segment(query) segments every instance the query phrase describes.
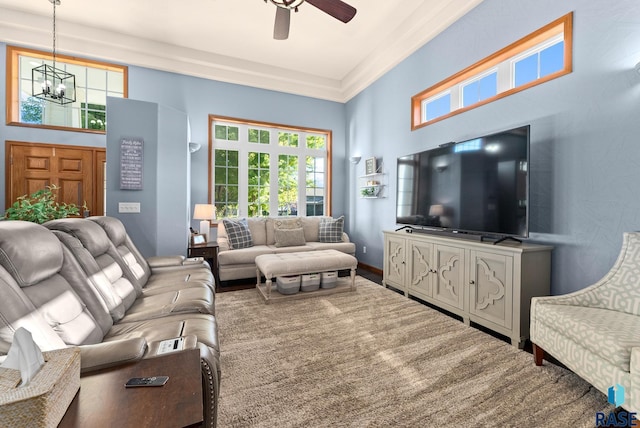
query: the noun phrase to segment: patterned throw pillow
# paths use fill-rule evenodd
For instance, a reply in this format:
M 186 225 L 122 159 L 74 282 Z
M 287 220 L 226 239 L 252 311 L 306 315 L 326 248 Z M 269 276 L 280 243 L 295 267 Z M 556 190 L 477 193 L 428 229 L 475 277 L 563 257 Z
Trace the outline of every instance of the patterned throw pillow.
M 275 231 L 275 247 L 302 246 L 306 244 L 303 229 L 301 228 L 284 229 L 276 228 Z
M 303 227 L 301 218 L 291 218 L 287 219 L 277 219 L 274 223 L 274 229 L 290 229 L 301 228 Z
M 253 241 L 246 219 L 235 220 L 223 219 L 223 223 L 228 236 L 229 242 L 232 249 L 239 249 L 251 247 L 253 246 Z
M 344 215 L 336 219 L 330 218 L 323 218 L 319 225 L 319 242 L 332 243 L 342 242 L 342 236 L 344 224 Z

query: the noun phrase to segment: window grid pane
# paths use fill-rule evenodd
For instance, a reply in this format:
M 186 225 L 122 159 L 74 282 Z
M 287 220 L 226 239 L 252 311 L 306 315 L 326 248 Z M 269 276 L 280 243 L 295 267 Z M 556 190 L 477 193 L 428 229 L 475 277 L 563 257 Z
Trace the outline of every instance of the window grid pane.
M 237 217 L 238 213 L 238 204 L 239 200 L 238 185 L 238 152 L 229 150 L 215 149 L 214 154 L 215 169 L 214 172 L 214 198 L 217 215 L 221 217 Z
M 539 54 L 537 52 L 523 59 L 516 62 L 514 69 L 514 87 L 518 87 L 533 81 L 537 79 L 538 75 Z
M 294 155 L 288 155 L 280 154 L 278 157 L 278 216 L 298 215 L 298 156 Z
M 325 149 L 326 140 L 324 136 L 313 136 L 311 135 L 306 137 L 306 147 L 310 149 Z
M 299 134 L 295 133 L 283 132 L 279 132 L 279 145 L 281 146 L 292 147 L 298 147 L 298 142 Z
M 324 158 L 319 157 L 307 156 L 306 159 L 306 216 L 321 216 L 324 212 Z
M 248 157 L 248 217 L 262 216 L 266 216 L 270 215 L 269 205 L 270 197 L 270 178 L 269 173 L 270 157 L 269 153 L 249 152 Z
M 540 52 L 540 78 L 556 72 L 562 70 L 564 63 L 564 42 L 560 42 L 545 49 Z
M 450 92 L 439 97 L 425 103 L 425 109 L 426 121 L 428 121 L 444 115 L 451 111 L 451 97 Z

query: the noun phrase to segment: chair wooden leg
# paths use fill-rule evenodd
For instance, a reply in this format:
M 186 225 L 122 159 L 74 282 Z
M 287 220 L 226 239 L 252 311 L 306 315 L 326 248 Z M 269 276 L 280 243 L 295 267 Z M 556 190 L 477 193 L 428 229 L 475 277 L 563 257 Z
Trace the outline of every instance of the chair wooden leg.
M 532 345 L 535 365 L 537 366 L 541 366 L 543 362 L 544 356 L 544 350 L 540 347 L 533 343 Z

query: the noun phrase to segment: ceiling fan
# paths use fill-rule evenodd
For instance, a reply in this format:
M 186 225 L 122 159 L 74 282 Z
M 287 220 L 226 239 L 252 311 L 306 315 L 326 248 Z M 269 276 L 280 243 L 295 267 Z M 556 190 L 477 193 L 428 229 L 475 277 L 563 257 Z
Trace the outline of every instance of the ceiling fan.
M 269 1 L 277 6 L 274 28 L 274 39 L 279 40 L 286 40 L 289 34 L 291 10 L 297 12 L 300 5 L 305 2 L 310 4 L 337 19 L 345 23 L 349 22 L 356 15 L 356 9 L 340 0 L 264 0 L 265 2 Z

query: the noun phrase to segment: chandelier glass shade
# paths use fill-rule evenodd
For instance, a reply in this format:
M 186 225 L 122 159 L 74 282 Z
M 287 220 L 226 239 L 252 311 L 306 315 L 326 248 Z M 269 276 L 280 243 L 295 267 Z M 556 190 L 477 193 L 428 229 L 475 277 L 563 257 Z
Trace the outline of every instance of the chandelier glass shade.
M 56 68 L 56 5 L 60 5 L 60 0 L 49 0 L 53 5 L 53 46 L 52 55 L 53 65 L 43 64 L 32 69 L 32 96 L 44 100 L 62 105 L 72 103 L 76 101 L 76 95 L 75 76 L 61 69 Z

